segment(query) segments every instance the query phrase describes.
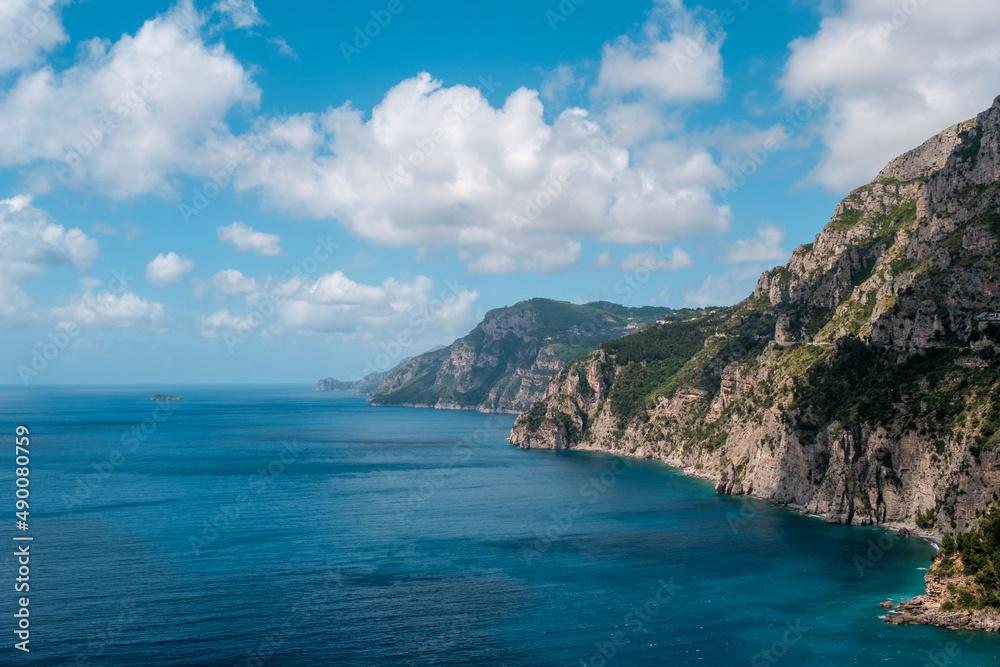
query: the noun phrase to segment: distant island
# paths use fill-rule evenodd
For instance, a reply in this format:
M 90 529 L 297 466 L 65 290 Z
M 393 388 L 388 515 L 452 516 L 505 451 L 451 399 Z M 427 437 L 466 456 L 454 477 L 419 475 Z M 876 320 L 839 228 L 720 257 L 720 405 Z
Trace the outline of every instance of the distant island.
M 151 397 L 150 401 L 182 401 L 185 400 L 181 397 L 163 394 L 156 394 Z

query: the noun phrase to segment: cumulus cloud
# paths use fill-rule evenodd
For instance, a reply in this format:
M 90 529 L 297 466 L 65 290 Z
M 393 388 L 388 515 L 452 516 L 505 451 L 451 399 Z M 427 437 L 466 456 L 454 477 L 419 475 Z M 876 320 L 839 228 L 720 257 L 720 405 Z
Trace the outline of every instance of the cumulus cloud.
M 501 108 L 493 108 L 477 89 L 459 85 L 446 88 L 425 73 L 394 86 L 367 118 L 349 104 L 320 114 L 296 114 L 276 123 L 264 156 L 237 174 L 239 190 L 258 190 L 267 204 L 287 212 L 319 218 L 335 218 L 363 239 L 385 246 L 455 246 L 471 271 L 500 272 L 533 270 L 554 271 L 573 265 L 579 259 L 581 238 L 623 244 L 660 243 L 688 235 L 720 233 L 729 230 L 731 211 L 712 202 L 711 188 L 725 177 L 708 152 L 679 141 L 657 141 L 631 150 L 613 125 L 597 123 L 585 109 L 570 108 L 548 125 L 537 92 L 521 88 L 510 95 Z
M 159 287 L 167 287 L 181 281 L 194 267 L 194 262 L 180 257 L 174 251 L 166 254 L 160 254 L 147 265 L 146 278 L 152 285 Z
M 225 16 L 237 29 L 245 29 L 266 23 L 265 22 L 253 0 L 220 0 L 213 5 L 213 11 Z
M 821 90 L 828 91 L 832 102 L 820 129 L 826 152 L 810 179 L 838 192 L 868 182 L 892 158 L 916 146 L 943 129 L 988 108 L 994 96 L 1000 92 L 1000 45 L 994 28 L 1000 21 L 1000 4 L 968 0 L 940 3 L 927 0 L 850 0 L 836 5 L 840 10 L 826 14 L 817 33 L 794 41 L 781 85 L 790 100 L 803 100 Z
M 0 74 L 22 69 L 33 64 L 45 53 L 64 43 L 68 38 L 61 22 L 61 15 L 62 0 L 0 0 L 0 34 L 3 38 L 0 44 Z
M 663 271 L 676 270 L 693 267 L 695 263 L 690 255 L 680 248 L 675 247 L 668 253 L 661 250 L 652 249 L 642 252 L 631 254 L 622 261 L 622 271 L 635 271 L 641 269 L 645 269 L 649 271 Z
M 248 294 L 260 290 L 260 285 L 256 279 L 247 277 L 237 270 L 231 269 L 227 270 L 222 270 L 216 273 L 212 280 L 213 286 L 220 292 L 226 295 L 243 294 Z
M 228 159 L 223 147 L 233 142 L 224 118 L 237 105 L 256 105 L 260 94 L 248 73 L 222 45 L 206 46 L 199 33 L 204 20 L 189 0 L 182 0 L 166 14 L 147 21 L 134 35 L 124 35 L 115 44 L 97 38 L 81 45 L 76 64 L 60 72 L 49 66 L 21 76 L 0 98 L 0 126 L 18 129 L 0 134 L 0 167 L 34 166 L 34 180 L 40 190 L 59 181 L 74 187 L 87 187 L 119 199 L 150 193 L 166 196 L 173 192 L 169 177 L 178 174 L 205 175 Z
M 253 252 L 261 256 L 277 256 L 283 254 L 280 244 L 280 236 L 275 234 L 268 234 L 256 231 L 251 227 L 240 222 L 235 222 L 230 225 L 217 228 L 217 237 L 238 252 Z
M 786 230 L 773 222 L 763 222 L 757 228 L 756 233 L 752 238 L 738 240 L 730 244 L 725 244 L 723 253 L 718 257 L 719 261 L 725 264 L 731 264 L 749 262 L 765 262 L 781 260 L 789 256 L 782 246 L 786 236 Z
M 88 281 L 84 292 L 67 305 L 50 309 L 50 314 L 59 320 L 58 329 L 81 328 L 102 329 L 139 328 L 155 333 L 164 333 L 170 329 L 170 321 L 162 304 L 148 301 L 129 291 L 118 294 L 105 290 L 95 292 L 96 281 Z
M 719 50 L 726 35 L 719 28 L 721 22 L 714 22 L 714 30 L 694 12 L 686 8 L 681 0 L 659 0 L 642 29 L 643 35 L 637 42 L 623 35 L 603 48 L 596 95 L 621 95 L 637 93 L 662 102 L 685 103 L 716 99 L 721 95 L 724 80 L 722 58 Z
M 69 264 L 80 270 L 86 270 L 99 254 L 99 244 L 78 228 L 67 229 L 49 221 L 45 212 L 32 206 L 30 198 L 22 195 L 0 201 L 0 323 L 22 323 L 32 318 L 30 311 L 31 300 L 21 288 L 28 280 L 44 273 L 54 266 Z
M 239 286 L 230 293 L 244 293 L 247 312 L 235 313 L 225 308 L 197 320 L 200 335 L 207 338 L 246 338 L 255 333 L 267 337 L 291 333 L 328 335 L 361 343 L 386 340 L 387 331 L 397 338 L 397 345 L 407 348 L 405 356 L 422 351 L 430 345 L 446 342 L 466 333 L 474 324 L 479 293 L 459 285 L 447 284 L 439 290 L 428 277 L 418 276 L 410 282 L 390 278 L 377 285 L 358 283 L 339 270 L 312 280 L 296 276 L 286 280 L 272 278 L 248 279 L 236 271 L 216 275 L 217 284 Z

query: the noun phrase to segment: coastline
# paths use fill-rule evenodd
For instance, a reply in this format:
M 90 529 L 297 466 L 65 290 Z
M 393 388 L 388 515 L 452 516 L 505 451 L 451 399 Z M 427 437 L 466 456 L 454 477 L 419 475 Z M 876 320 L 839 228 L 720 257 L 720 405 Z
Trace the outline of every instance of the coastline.
M 880 618 L 891 625 L 927 625 L 949 630 L 1000 632 L 1000 613 L 986 613 L 976 610 L 941 611 L 941 605 L 956 596 L 948 592 L 947 582 L 933 572 L 933 558 L 928 564 L 928 572 L 925 576 L 925 593 L 897 604 L 889 600 L 879 605 L 890 611 Z M 850 524 L 843 520 L 843 515 L 813 512 L 806 506 L 749 494 L 725 494 L 721 492 L 717 494 L 762 500 L 805 516 L 820 519 L 830 524 L 849 525 L 869 525 L 886 530 L 896 536 L 920 539 L 932 545 L 936 552 L 940 551 L 942 540 L 941 534 L 923 530 L 913 524 L 890 522 L 879 524 Z M 638 457 L 618 450 L 597 447 L 578 446 L 567 449 L 605 453 L 633 460 L 657 460 L 673 468 L 683 475 L 715 483 L 718 489 L 719 480 L 690 466 L 679 465 L 674 461 L 655 456 Z

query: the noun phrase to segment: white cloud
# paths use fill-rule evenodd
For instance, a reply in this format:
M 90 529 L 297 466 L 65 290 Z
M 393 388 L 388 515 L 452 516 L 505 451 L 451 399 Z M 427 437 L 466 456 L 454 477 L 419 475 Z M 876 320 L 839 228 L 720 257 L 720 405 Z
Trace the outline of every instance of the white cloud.
M 198 324 L 200 335 L 206 338 L 221 338 L 227 336 L 237 335 L 242 331 L 252 332 L 261 322 L 260 316 L 254 317 L 255 313 L 241 316 L 231 315 L 228 309 L 223 309 L 198 319 Z
M 683 296 L 685 306 L 690 307 L 723 306 L 731 305 L 743 300 L 751 294 L 762 270 L 761 265 L 754 266 L 749 265 L 734 268 L 720 274 L 711 274 L 705 277 L 700 285 L 686 289 Z
M 96 285 L 90 281 L 84 292 L 68 305 L 50 309 L 50 314 L 59 319 L 58 329 L 66 329 L 73 327 L 99 329 L 130 328 L 142 328 L 154 333 L 164 333 L 170 329 L 170 321 L 162 304 L 148 301 L 129 291 L 116 294 L 106 290 L 94 293 Z
M 558 103 L 563 101 L 570 90 L 574 88 L 582 88 L 584 80 L 577 78 L 572 68 L 566 65 L 560 65 L 553 70 L 545 74 L 540 90 L 541 98 L 551 102 Z
M 246 277 L 239 270 L 230 269 L 228 270 L 222 270 L 216 273 L 212 280 L 212 284 L 222 293 L 227 295 L 240 294 L 248 294 L 259 290 L 260 286 L 256 279 Z
M 60 13 L 63 4 L 63 0 L 0 0 L 0 72 L 5 73 L 24 68 L 35 63 L 43 53 L 50 51 L 66 41 L 68 37 L 62 25 Z
M 459 85 L 447 89 L 425 73 L 394 86 L 367 119 L 349 104 L 323 113 L 293 115 L 276 124 L 265 154 L 239 173 L 236 186 L 242 190 L 257 189 L 268 204 L 284 211 L 319 218 L 335 218 L 365 240 L 386 246 L 455 246 L 472 271 L 554 271 L 573 265 L 580 255 L 580 238 L 623 244 L 660 243 L 688 235 L 721 233 L 729 230 L 730 210 L 713 204 L 711 189 L 725 177 L 706 150 L 677 141 L 659 141 L 631 151 L 613 127 L 602 126 L 580 108 L 564 111 L 551 125 L 545 122 L 537 93 L 523 88 L 512 93 L 501 108 L 493 108 L 476 89 Z
M 763 222 L 757 228 L 755 236 L 747 239 L 738 240 L 730 244 L 726 244 L 719 261 L 725 264 L 731 264 L 749 262 L 765 262 L 785 259 L 789 254 L 783 249 L 782 245 L 786 237 L 786 230 L 773 222 Z
M 0 323 L 23 323 L 34 318 L 30 310 L 31 300 L 21 289 L 27 281 L 58 265 L 69 264 L 80 270 L 86 270 L 99 254 L 99 244 L 78 228 L 67 229 L 49 221 L 45 212 L 32 206 L 30 198 L 23 195 L 0 201 Z
M 642 39 L 636 42 L 625 35 L 604 46 L 596 90 L 597 95 L 622 95 L 637 92 L 663 102 L 684 103 L 716 99 L 721 95 L 724 78 L 720 47 L 726 35 L 720 31 L 713 33 L 696 12 L 687 9 L 681 0 L 659 0 L 644 26 Z
M 198 319 L 200 335 L 209 338 L 238 337 L 257 332 L 266 337 L 291 333 L 328 335 L 361 343 L 399 339 L 399 334 L 406 334 L 407 355 L 422 351 L 429 345 L 450 341 L 468 332 L 475 322 L 478 293 L 456 284 L 439 291 L 428 277 L 418 276 L 410 282 L 390 278 L 377 285 L 368 285 L 356 282 L 339 270 L 312 280 L 295 277 L 288 280 L 264 279 L 247 279 L 237 272 L 223 279 L 228 282 L 240 283 L 245 280 L 254 280 L 258 288 L 246 296 L 247 313 L 232 313 L 227 308 Z
M 600 253 L 592 259 L 592 268 L 596 270 L 604 269 L 613 265 L 614 261 L 610 253 L 606 251 Z
M 668 271 L 693 267 L 695 263 L 691 256 L 682 249 L 674 247 L 669 254 L 661 250 L 652 249 L 642 252 L 631 254 L 622 261 L 622 271 L 636 271 L 640 269 L 645 269 L 649 271 Z
M 251 227 L 241 222 L 235 222 L 227 226 L 217 228 L 217 237 L 238 252 L 253 252 L 261 256 L 277 256 L 283 254 L 280 244 L 280 236 L 275 234 L 268 234 L 256 231 Z
M 225 16 L 236 28 L 245 29 L 264 24 L 264 20 L 255 4 L 254 0 L 218 0 L 213 6 L 212 10 Z
M 278 36 L 268 39 L 268 42 L 276 48 L 279 54 L 297 61 L 299 60 L 298 54 L 295 51 L 287 42 L 283 37 Z
M 174 251 L 165 255 L 161 253 L 148 264 L 145 275 L 148 282 L 157 287 L 166 287 L 177 283 L 194 268 L 194 262 L 180 257 Z
M 1000 92 L 1000 47 L 995 28 L 1000 22 L 1000 4 L 969 0 L 944 3 L 919 0 L 903 3 L 893 0 L 845 0 L 838 13 L 828 13 L 816 35 L 795 40 L 781 85 L 791 101 L 806 100 L 817 89 L 827 89 L 833 101 L 820 129 L 826 152 L 810 178 L 836 191 L 858 186 L 870 181 L 887 162 L 949 126 L 962 121 L 989 107 L 994 96 Z
M 95 222 L 91 227 L 92 233 L 113 237 L 121 237 L 128 241 L 132 241 L 144 235 L 143 230 L 135 223 L 131 221 L 125 221 L 120 227 L 111 223 Z
M 256 105 L 260 93 L 242 66 L 221 45 L 207 46 L 199 35 L 203 19 L 189 0 L 182 0 L 166 14 L 147 21 L 134 36 L 124 35 L 115 44 L 97 39 L 81 44 L 76 65 L 59 72 L 49 65 L 19 78 L 0 98 L 0 126 L 18 129 L 0 134 L 0 167 L 33 166 L 35 188 L 52 187 L 60 177 L 69 186 L 92 189 L 119 199 L 150 193 L 168 197 L 172 192 L 171 175 L 182 174 L 204 175 L 225 164 L 231 138 L 224 118 L 237 105 Z

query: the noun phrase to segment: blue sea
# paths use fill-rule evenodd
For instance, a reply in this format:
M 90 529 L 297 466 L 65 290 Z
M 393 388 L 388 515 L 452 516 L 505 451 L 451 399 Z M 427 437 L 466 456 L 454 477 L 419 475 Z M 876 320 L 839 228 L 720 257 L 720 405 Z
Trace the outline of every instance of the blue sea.
M 0 462 L 0 508 L 7 547 L 0 556 L 0 664 L 72 666 L 542 665 L 591 666 L 999 665 L 1000 637 L 884 624 L 878 602 L 918 595 L 933 548 L 921 540 L 892 537 L 876 528 L 835 526 L 762 502 L 717 496 L 712 486 L 660 464 L 589 453 L 526 451 L 505 444 L 512 416 L 366 406 L 363 398 L 296 387 L 190 387 L 9 388 L 0 390 L 0 421 L 10 447 Z M 30 536 L 30 654 L 17 650 L 14 547 L 17 536 Z M 31 429 L 29 529 L 16 529 L 14 432 L 20 423 Z M 152 393 L 181 394 L 183 403 L 152 403 Z

